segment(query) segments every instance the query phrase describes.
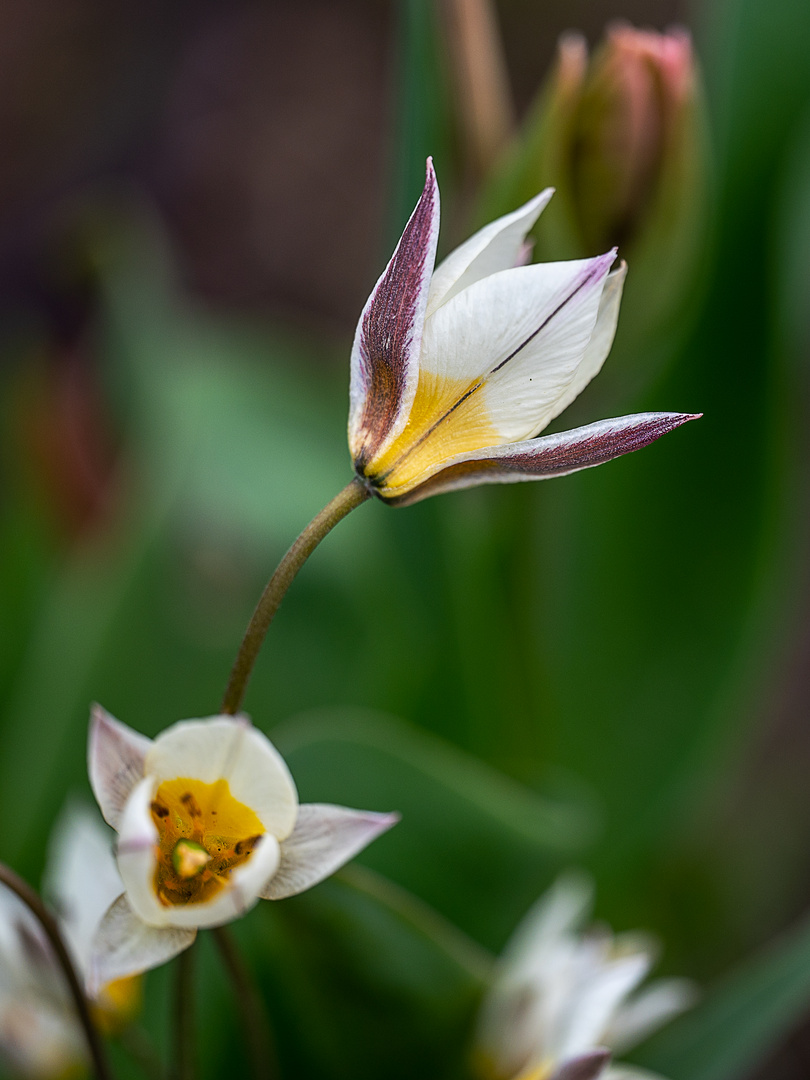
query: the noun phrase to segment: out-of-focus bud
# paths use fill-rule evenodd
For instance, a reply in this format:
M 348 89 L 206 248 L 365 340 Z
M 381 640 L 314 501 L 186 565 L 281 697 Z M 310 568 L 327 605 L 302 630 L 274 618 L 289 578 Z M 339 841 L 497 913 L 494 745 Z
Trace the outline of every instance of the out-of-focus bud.
M 554 185 L 558 194 L 536 228 L 538 259 L 576 258 L 617 245 L 630 266 L 619 342 L 649 345 L 650 334 L 670 333 L 691 291 L 706 240 L 707 158 L 703 100 L 689 33 L 679 28 L 662 34 L 615 23 L 590 59 L 583 37 L 571 33 L 561 38 L 555 67 L 540 93 L 509 153 L 496 168 L 484 200 L 482 219 L 511 210 L 541 186 Z
M 691 105 L 694 69 L 690 39 L 683 30 L 664 35 L 616 25 L 594 57 L 588 77 L 583 83 L 571 148 L 571 192 L 580 230 L 590 250 L 600 250 L 609 244 L 632 241 L 655 201 L 660 183 L 673 159 L 681 153 L 685 135 L 684 116 Z

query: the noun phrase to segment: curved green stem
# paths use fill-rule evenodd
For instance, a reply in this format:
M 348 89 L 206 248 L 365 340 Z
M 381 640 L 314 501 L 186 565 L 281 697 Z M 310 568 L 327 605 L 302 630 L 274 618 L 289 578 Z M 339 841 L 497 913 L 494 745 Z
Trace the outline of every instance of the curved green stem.
M 47 937 L 67 982 L 87 1043 L 95 1074 L 99 1080 L 113 1080 L 101 1038 L 92 1018 L 90 1005 L 67 949 L 56 921 L 39 896 L 23 879 L 7 866 L 0 862 L 0 882 L 17 895 L 38 921 Z
M 305 528 L 284 556 L 267 585 L 252 616 L 233 666 L 222 704 L 222 713 L 235 714 L 239 710 L 257 657 L 269 627 L 288 588 L 307 559 L 321 541 L 348 513 L 370 497 L 370 492 L 358 478 L 354 478 Z
M 254 1080 L 272 1080 L 279 1075 L 275 1045 L 266 1010 L 254 978 L 239 952 L 228 929 L 224 926 L 216 928 L 212 932 L 222 960 L 232 982 L 246 1033 Z
M 175 980 L 174 1027 L 175 1042 L 174 1047 L 175 1054 L 173 1075 L 175 1080 L 194 1080 L 196 1072 L 194 1017 L 194 990 L 193 979 L 195 946 L 193 945 L 180 954 L 176 961 Z

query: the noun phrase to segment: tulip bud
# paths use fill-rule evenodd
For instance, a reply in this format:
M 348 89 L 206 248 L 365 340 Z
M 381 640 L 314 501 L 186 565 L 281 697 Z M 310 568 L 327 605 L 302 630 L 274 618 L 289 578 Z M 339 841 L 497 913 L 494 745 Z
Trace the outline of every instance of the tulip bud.
M 617 25 L 609 31 L 607 40 L 594 56 L 588 76 L 583 82 L 571 136 L 570 169 L 571 195 L 583 241 L 590 251 L 625 242 L 631 244 L 654 205 L 672 155 L 680 154 L 685 135 L 683 118 L 689 110 L 695 80 L 690 39 L 683 30 L 664 35 Z
M 662 34 L 616 23 L 589 60 L 586 43 L 580 35 L 566 34 L 560 41 L 557 61 L 507 159 L 495 171 L 483 206 L 483 218 L 508 211 L 545 185 L 555 185 L 558 194 L 535 229 L 538 259 L 580 258 L 617 245 L 630 267 L 622 321 L 632 325 L 634 338 L 660 332 L 681 312 L 686 291 L 693 281 L 704 241 L 707 194 L 706 156 L 702 97 L 690 37 L 684 29 Z

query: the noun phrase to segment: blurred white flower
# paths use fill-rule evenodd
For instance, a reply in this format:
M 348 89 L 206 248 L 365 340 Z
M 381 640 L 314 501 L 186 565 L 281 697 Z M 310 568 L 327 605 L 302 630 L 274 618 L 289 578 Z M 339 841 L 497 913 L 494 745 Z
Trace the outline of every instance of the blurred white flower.
M 439 230 L 439 191 L 430 159 L 424 190 L 388 266 L 377 283 L 361 315 L 352 349 L 349 426 L 349 444 L 356 473 L 372 492 L 388 503 L 406 504 L 445 491 L 485 483 L 539 479 L 589 468 L 643 447 L 692 418 L 692 414 L 650 413 L 621 417 L 538 439 L 537 435 L 580 394 L 599 371 L 611 347 L 616 328 L 626 266 L 610 272 L 616 250 L 589 259 L 525 266 L 526 236 L 552 195 L 549 188 L 517 210 L 487 225 L 433 269 Z
M 659 980 L 639 990 L 652 965 L 657 951 L 653 942 L 639 934 L 613 935 L 606 929 L 581 930 L 591 911 L 592 889 L 586 878 L 571 874 L 560 878 L 529 912 L 504 951 L 480 1015 L 476 1046 L 486 1075 L 501 1080 L 590 1080 L 600 1075 L 606 1080 L 625 1080 L 646 1075 L 640 1069 L 610 1065 L 611 1054 L 629 1048 L 692 1003 L 696 994 L 692 983 L 681 979 Z
M 31 1078 L 61 1078 L 83 1068 L 86 1061 L 86 1044 L 64 976 L 39 923 L 16 896 L 0 888 L 0 1051 L 14 1073 Z M 94 810 L 71 804 L 62 814 L 51 836 L 43 890 L 54 912 L 79 976 L 87 978 L 91 940 L 105 911 L 122 889 L 111 847 L 112 835 Z M 114 1027 L 130 1016 L 139 1001 L 135 979 L 101 988 L 93 1004 L 97 1020 L 104 1027 Z
M 89 980 L 93 940 L 104 915 L 122 891 L 123 886 L 113 851 L 114 833 L 103 823 L 96 809 L 76 803 L 68 805 L 52 832 L 43 884 L 43 894 L 57 915 L 61 931 L 78 972 L 89 989 Z M 114 1030 L 131 1018 L 140 1006 L 141 981 L 133 976 L 94 986 L 91 993 L 96 1021 L 102 1028 Z
M 261 898 L 278 899 L 299 893 L 326 878 L 397 821 L 399 816 L 321 804 L 299 804 L 296 789 L 286 765 L 270 741 L 243 716 L 224 715 L 178 722 L 150 741 L 95 706 L 91 719 L 89 746 L 89 778 L 104 817 L 118 831 L 117 860 L 124 890 L 104 916 L 93 942 L 90 978 L 91 988 L 155 967 L 190 946 L 199 928 L 220 926 L 242 915 Z
M 84 1038 L 76 1018 L 69 992 L 39 924 L 16 896 L 4 889 L 0 893 L 0 1052 L 11 1073 L 37 1080 L 50 1080 L 82 1067 L 86 1057 Z

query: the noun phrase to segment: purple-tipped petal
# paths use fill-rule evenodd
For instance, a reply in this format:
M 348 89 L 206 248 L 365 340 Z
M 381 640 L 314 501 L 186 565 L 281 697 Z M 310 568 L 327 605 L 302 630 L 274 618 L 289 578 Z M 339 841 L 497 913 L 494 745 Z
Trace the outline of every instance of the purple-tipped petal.
M 561 476 L 602 464 L 628 453 L 644 448 L 662 436 L 691 420 L 699 418 L 702 414 L 658 413 L 644 413 L 606 420 L 579 428 L 518 443 L 500 446 L 458 459 L 423 484 L 399 498 L 386 499 L 391 505 L 408 505 L 433 495 L 481 484 L 518 482 Z
M 360 317 L 352 350 L 349 431 L 350 450 L 358 472 L 380 447 L 404 427 L 418 380 L 419 357 L 429 288 L 434 265 L 439 227 L 439 194 L 432 159 L 428 159 L 426 180 L 423 192 L 389 263 L 372 292 Z
M 152 741 L 118 721 L 98 705 L 94 705 L 91 712 L 88 746 L 88 769 L 91 786 L 105 820 L 113 827 L 117 829 L 123 807 L 130 793 L 144 775 L 144 760 Z
M 597 1080 L 608 1066 L 611 1058 L 611 1051 L 605 1048 L 597 1048 L 569 1059 L 561 1064 L 552 1075 L 551 1080 Z
M 399 821 L 399 815 L 395 813 L 378 813 L 325 804 L 302 804 L 299 809 L 298 819 L 292 834 L 281 844 L 281 862 L 277 870 L 260 895 L 266 899 L 280 899 L 297 894 L 315 885 L 336 871 L 380 835 Z

